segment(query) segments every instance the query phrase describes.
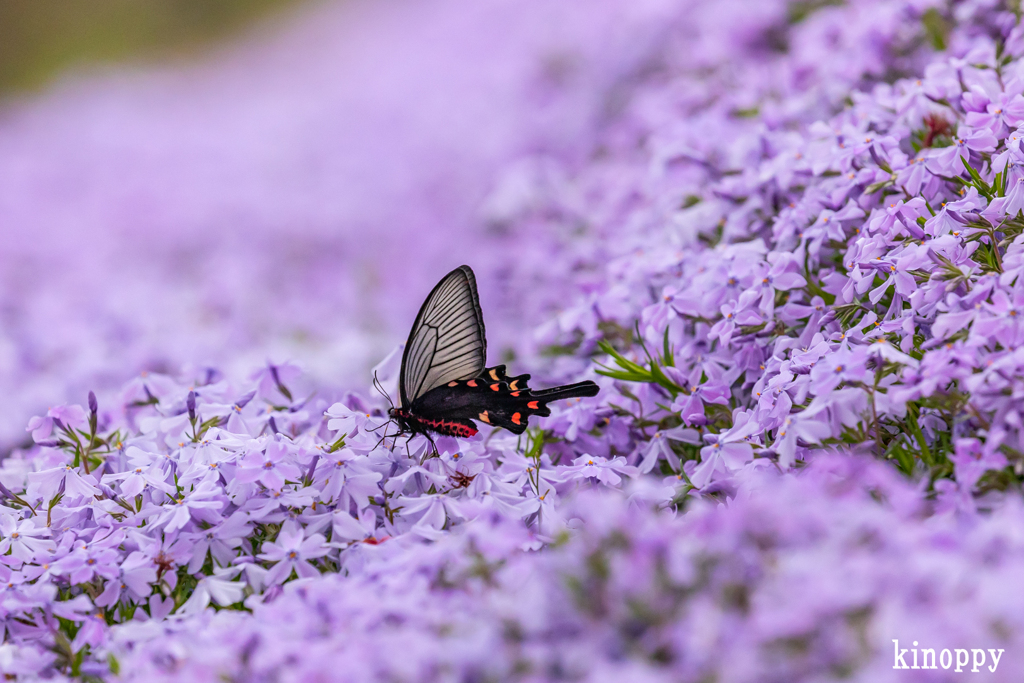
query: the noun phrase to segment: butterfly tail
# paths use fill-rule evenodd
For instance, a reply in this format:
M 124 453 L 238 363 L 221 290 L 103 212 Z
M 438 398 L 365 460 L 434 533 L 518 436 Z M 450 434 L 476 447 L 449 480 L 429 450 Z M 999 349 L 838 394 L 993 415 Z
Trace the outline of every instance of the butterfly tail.
M 542 401 L 546 403 L 564 399 L 574 398 L 591 397 L 596 395 L 599 391 L 599 387 L 595 382 L 587 380 L 582 382 L 545 389 L 531 391 L 532 398 Z

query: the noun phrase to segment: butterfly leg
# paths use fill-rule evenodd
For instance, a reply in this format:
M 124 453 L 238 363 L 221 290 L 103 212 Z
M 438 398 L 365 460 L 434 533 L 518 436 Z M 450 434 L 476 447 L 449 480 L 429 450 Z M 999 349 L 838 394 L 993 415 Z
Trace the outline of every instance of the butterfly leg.
M 381 425 L 379 425 L 375 428 L 363 431 L 370 432 L 375 432 L 391 423 L 391 421 L 387 421 L 389 422 L 386 422 Z
M 393 438 L 392 445 L 389 450 L 393 452 L 397 445 L 397 439 L 401 436 L 407 432 L 402 429 L 400 424 L 399 426 L 399 430 L 390 436 Z M 385 443 L 385 448 L 386 446 L 386 440 Z
M 419 463 L 421 466 L 429 459 L 433 457 L 439 457 L 439 452 L 433 439 L 428 432 L 421 432 L 430 444 L 431 448 L 429 449 L 425 449 L 420 459 Z
M 377 449 L 383 442 L 384 444 L 389 435 L 386 428 L 383 435 L 371 450 L 372 451 Z M 387 425 L 391 425 L 390 421 L 384 424 Z M 370 431 L 375 431 L 374 429 Z M 393 451 L 393 446 L 392 449 Z

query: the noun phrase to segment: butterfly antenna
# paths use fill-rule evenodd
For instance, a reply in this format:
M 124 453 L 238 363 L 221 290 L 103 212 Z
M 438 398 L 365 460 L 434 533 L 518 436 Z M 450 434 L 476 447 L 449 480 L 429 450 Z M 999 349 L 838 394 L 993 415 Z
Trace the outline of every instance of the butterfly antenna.
M 390 396 L 383 388 L 380 382 L 377 377 L 377 373 L 374 371 L 373 383 L 375 387 L 378 391 L 388 402 L 392 409 L 394 408 L 394 404 Z

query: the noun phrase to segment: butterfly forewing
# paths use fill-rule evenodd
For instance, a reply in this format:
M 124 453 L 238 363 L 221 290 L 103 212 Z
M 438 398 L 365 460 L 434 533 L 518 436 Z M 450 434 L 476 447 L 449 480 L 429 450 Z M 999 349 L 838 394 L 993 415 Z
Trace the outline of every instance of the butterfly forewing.
M 484 326 L 473 271 L 467 266 L 461 266 L 450 273 L 437 284 L 422 306 L 412 329 L 403 354 L 400 388 L 402 405 L 407 408 L 421 396 L 433 389 L 449 382 L 471 378 L 480 374 L 485 368 L 486 346 Z

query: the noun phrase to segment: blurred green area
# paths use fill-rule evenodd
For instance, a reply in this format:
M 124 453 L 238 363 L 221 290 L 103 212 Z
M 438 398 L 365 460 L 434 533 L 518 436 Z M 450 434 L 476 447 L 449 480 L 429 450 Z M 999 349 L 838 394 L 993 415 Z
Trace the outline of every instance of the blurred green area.
M 273 21 L 275 14 L 283 16 L 282 9 L 308 0 L 0 0 L 0 97 L 39 88 L 69 67 L 93 63 L 122 62 L 135 59 L 164 59 L 190 55 L 258 20 Z

